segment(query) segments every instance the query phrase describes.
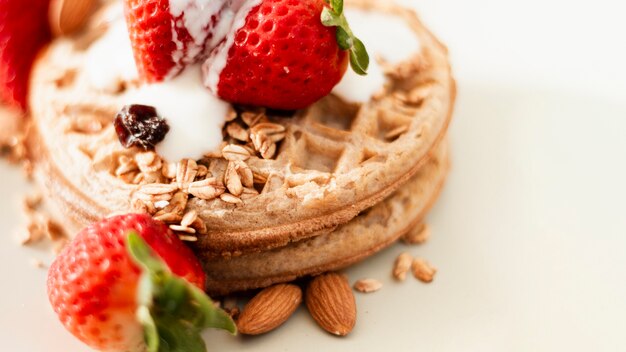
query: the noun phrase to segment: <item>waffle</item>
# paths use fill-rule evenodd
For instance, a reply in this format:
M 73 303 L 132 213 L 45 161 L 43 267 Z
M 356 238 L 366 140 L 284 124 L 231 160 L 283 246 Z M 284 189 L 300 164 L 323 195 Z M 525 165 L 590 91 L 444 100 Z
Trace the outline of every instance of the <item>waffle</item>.
M 331 232 L 268 251 L 239 256 L 228 259 L 210 257 L 202 250 L 197 251 L 207 274 L 207 290 L 212 295 L 220 295 L 269 286 L 276 283 L 292 281 L 300 277 L 341 269 L 364 259 L 387 247 L 419 223 L 437 198 L 443 185 L 449 166 L 447 147 L 444 143 L 423 168 L 415 176 L 388 198 L 363 212 L 355 218 Z
M 34 125 L 31 141 L 39 166 L 37 177 L 69 220 L 79 227 L 114 213 L 134 211 L 147 212 L 171 225 L 173 229 L 197 236 L 196 248 L 210 256 L 229 256 L 283 247 L 288 244 L 327 233 L 384 199 L 415 175 L 428 160 L 429 154 L 444 136 L 451 114 L 455 96 L 455 88 L 447 58 L 447 50 L 422 25 L 414 13 L 386 2 L 355 0 L 347 5 L 374 11 L 388 12 L 407 22 L 419 38 L 423 50 L 409 61 L 386 67 L 389 82 L 384 91 L 367 103 L 358 105 L 348 103 L 332 95 L 293 116 L 238 107 L 224 133 L 224 147 L 237 146 L 246 150 L 246 160 L 227 160 L 227 149 L 210 154 L 200 160 L 163 161 L 156 155 L 133 149 L 123 149 L 115 136 L 112 120 L 121 107 L 124 94 L 138 84 L 133 80 L 121 80 L 109 91 L 96 91 L 85 84 L 85 51 L 107 26 L 96 16 L 87 33 L 68 39 L 58 39 L 40 56 L 32 76 L 31 107 Z M 228 128 L 235 123 L 248 134 L 247 142 L 236 139 Z

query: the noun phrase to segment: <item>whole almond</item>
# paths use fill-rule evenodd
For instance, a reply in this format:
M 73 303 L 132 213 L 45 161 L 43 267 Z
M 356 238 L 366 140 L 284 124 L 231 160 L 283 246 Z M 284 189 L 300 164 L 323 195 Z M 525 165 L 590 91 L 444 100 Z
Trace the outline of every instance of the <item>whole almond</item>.
M 248 302 L 241 313 L 237 322 L 238 330 L 241 334 L 252 335 L 262 334 L 271 331 L 284 323 L 294 312 L 300 304 L 302 300 L 302 291 L 298 286 L 291 284 L 280 284 L 264 289 Z
M 352 330 L 356 322 L 356 305 L 354 295 L 346 277 L 336 273 L 328 273 L 317 277 L 312 280 L 307 289 L 306 296 L 306 305 L 311 315 L 320 327 L 332 334 L 340 336 L 345 336 Z
M 87 21 L 91 12 L 96 4 L 96 0 L 52 0 L 50 5 L 49 16 L 50 25 L 52 30 L 55 35 L 68 35 L 80 29 Z

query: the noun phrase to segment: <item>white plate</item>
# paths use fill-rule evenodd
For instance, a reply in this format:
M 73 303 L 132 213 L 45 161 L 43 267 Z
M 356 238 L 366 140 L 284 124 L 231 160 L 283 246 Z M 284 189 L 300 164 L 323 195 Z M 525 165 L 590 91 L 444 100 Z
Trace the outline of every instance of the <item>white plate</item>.
M 383 351 L 626 351 L 626 215 L 626 73 L 626 51 L 622 44 L 626 26 L 617 16 L 624 13 L 622 4 L 602 1 L 584 5 L 567 2 L 458 1 L 444 0 L 435 2 L 418 1 L 423 17 L 439 32 L 452 49 L 459 85 L 459 99 L 452 129 L 453 170 L 443 194 L 428 219 L 433 229 L 433 240 L 421 247 L 396 246 L 347 271 L 351 278 L 371 277 L 381 279 L 385 285 L 381 291 L 367 295 L 357 294 L 358 322 L 352 334 L 342 340 L 320 331 L 302 307 L 285 326 L 260 338 L 233 338 L 216 331 L 206 335 L 211 350 L 264 351 Z M 51 262 L 47 250 L 17 247 L 11 235 L 20 221 L 19 199 L 27 187 L 18 170 L 0 162 L 0 219 L 4 234 L 0 239 L 0 277 L 4 278 L 0 296 L 0 345 L 4 351 L 88 351 L 58 324 L 45 297 L 45 271 L 30 266 L 31 257 Z M 427 285 L 412 280 L 395 284 L 389 275 L 395 255 L 407 250 L 432 262 L 440 269 L 433 284 Z

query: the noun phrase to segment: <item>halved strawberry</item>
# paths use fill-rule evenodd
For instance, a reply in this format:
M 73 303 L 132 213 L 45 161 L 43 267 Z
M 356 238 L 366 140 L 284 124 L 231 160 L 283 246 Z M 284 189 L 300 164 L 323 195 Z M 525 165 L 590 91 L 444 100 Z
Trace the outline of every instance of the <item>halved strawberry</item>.
M 66 328 L 79 339 L 93 348 L 108 351 L 205 351 L 204 342 L 199 334 L 202 329 L 209 327 L 221 328 L 235 333 L 235 325 L 226 313 L 216 308 L 209 298 L 203 292 L 205 277 L 199 262 L 192 253 L 165 224 L 154 220 L 147 215 L 131 214 L 109 218 L 94 224 L 81 231 L 56 259 L 50 268 L 48 275 L 48 295 L 53 308 Z
M 213 47 L 212 42 L 222 40 L 214 37 L 215 33 L 214 28 L 220 19 L 221 13 L 226 7 L 227 1 L 216 0 L 211 2 L 201 1 L 136 0 L 125 0 L 125 14 L 138 71 L 142 79 L 148 82 L 158 82 L 175 76 L 183 70 L 185 66 L 202 60 Z
M 246 105 L 261 106 L 277 109 L 290 110 L 303 108 L 326 96 L 341 79 L 347 67 L 349 56 L 356 73 L 365 74 L 369 59 L 361 42 L 352 34 L 343 15 L 343 0 L 333 0 L 330 7 L 322 0 L 261 0 L 259 4 L 248 13 L 242 28 L 238 29 L 233 38 L 215 49 L 204 64 L 205 84 L 214 94 L 229 102 Z
M 48 19 L 49 4 L 50 0 L 32 0 L 26 2 L 22 0 L 0 0 L 0 99 L 25 111 L 27 107 L 27 97 L 30 74 L 33 63 L 38 52 L 51 38 L 51 34 Z

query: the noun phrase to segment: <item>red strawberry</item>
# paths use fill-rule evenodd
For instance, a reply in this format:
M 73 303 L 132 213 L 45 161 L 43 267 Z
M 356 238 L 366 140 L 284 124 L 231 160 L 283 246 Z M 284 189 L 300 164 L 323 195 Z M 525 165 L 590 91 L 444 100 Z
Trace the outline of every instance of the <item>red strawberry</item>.
M 343 0 L 333 0 L 329 9 L 324 0 L 261 0 L 260 4 L 252 9 L 245 19 L 245 24 L 234 34 L 234 41 L 227 41 L 215 49 L 205 64 L 205 85 L 219 97 L 233 103 L 289 110 L 303 108 L 326 96 L 341 79 L 348 64 L 348 49 L 354 52 L 355 43 L 362 45 L 352 34 L 343 15 Z M 363 60 L 352 60 L 353 66 L 364 63 Z M 367 66 L 366 62 L 362 68 L 363 75 Z M 328 18 L 322 24 L 323 14 Z
M 25 110 L 27 106 L 27 97 L 30 72 L 38 51 L 50 40 L 51 36 L 48 19 L 49 0 L 32 0 L 26 2 L 22 0 L 0 0 L 0 98 L 10 104 L 18 106 Z
M 206 57 L 206 53 L 212 49 L 210 45 L 214 39 L 214 28 L 218 21 L 221 12 L 226 6 L 226 1 L 214 1 L 210 4 L 199 4 L 193 1 L 181 2 L 176 2 L 176 7 L 172 8 L 169 0 L 125 0 L 125 13 L 131 41 L 139 74 L 146 82 L 158 82 L 175 76 L 179 73 L 189 64 L 197 62 Z M 206 18 L 196 18 L 198 13 Z
M 114 351 L 159 350 L 159 344 L 171 351 L 205 351 L 204 343 L 199 334 L 200 330 L 207 327 L 218 327 L 234 332 L 234 324 L 228 315 L 215 307 L 203 291 L 205 280 L 200 264 L 191 251 L 163 224 L 146 215 L 130 214 L 110 218 L 94 224 L 81 231 L 56 259 L 48 274 L 48 295 L 53 308 L 66 328 L 79 339 L 93 348 L 100 350 Z

